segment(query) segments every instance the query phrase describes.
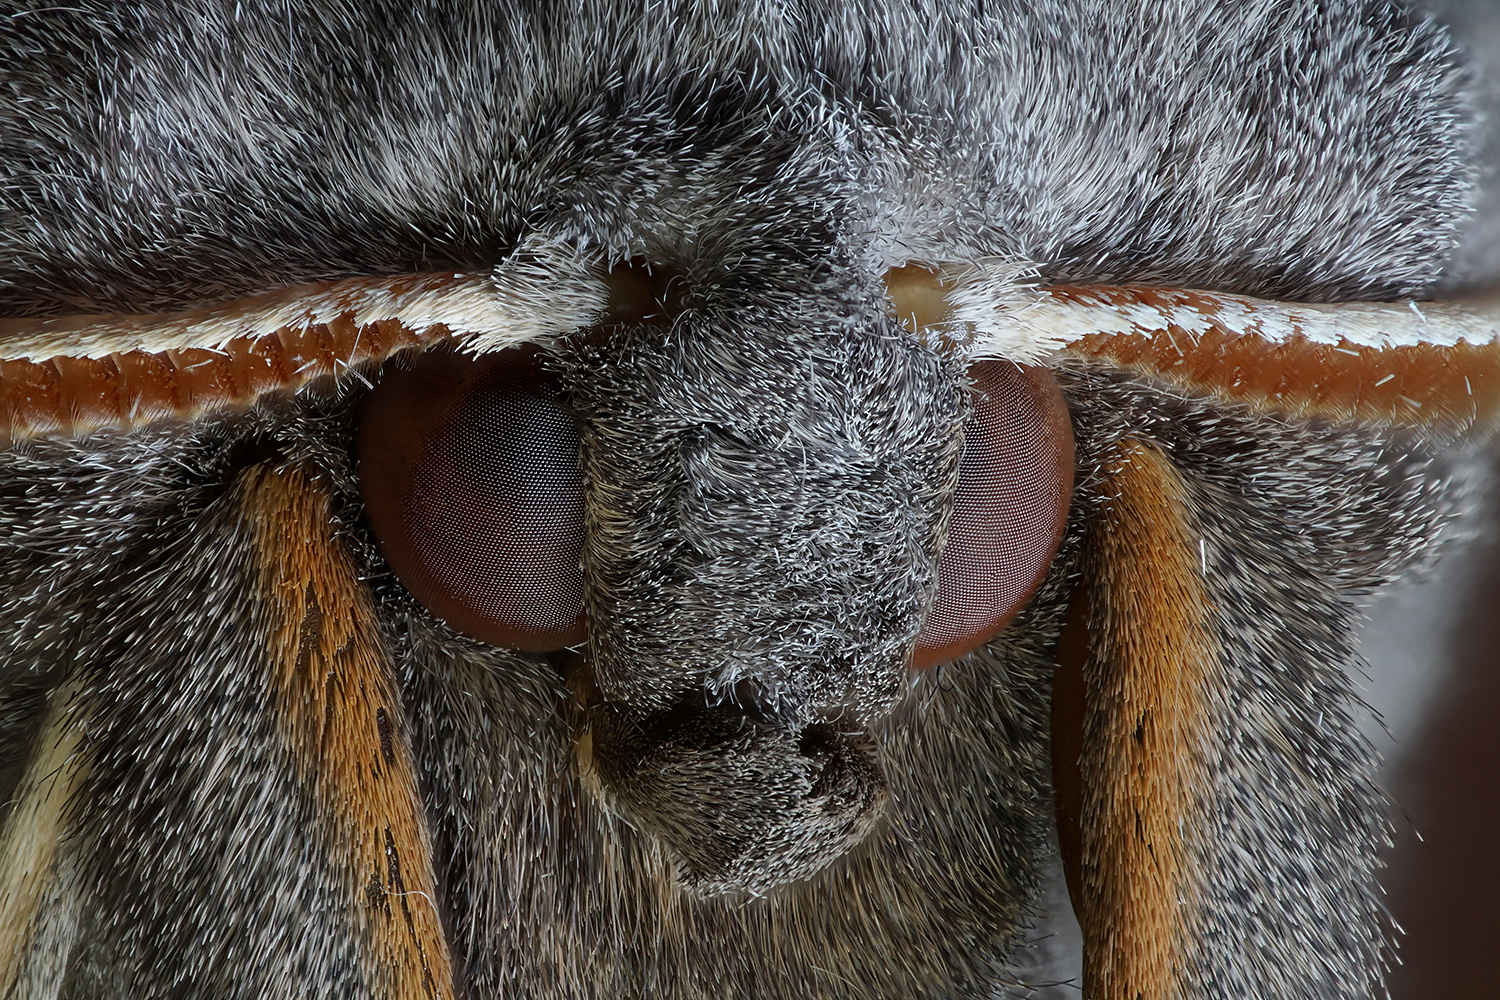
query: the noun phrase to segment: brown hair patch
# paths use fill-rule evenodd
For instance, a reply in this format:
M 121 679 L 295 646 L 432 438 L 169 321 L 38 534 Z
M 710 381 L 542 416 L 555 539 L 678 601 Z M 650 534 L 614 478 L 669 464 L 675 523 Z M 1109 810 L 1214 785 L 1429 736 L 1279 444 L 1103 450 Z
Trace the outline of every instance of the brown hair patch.
M 1082 779 L 1082 926 L 1085 937 L 1084 995 L 1100 1000 L 1163 1000 L 1179 995 L 1196 898 L 1189 836 L 1198 827 L 1199 802 L 1208 782 L 1202 751 L 1210 719 L 1207 690 L 1223 656 L 1211 624 L 1209 599 L 1200 569 L 1200 550 L 1182 478 L 1167 456 L 1155 445 L 1127 439 L 1106 456 L 1106 495 L 1088 529 L 1087 583 L 1089 652 L 1085 668 L 1085 721 L 1080 763 Z
M 404 711 L 390 660 L 380 635 L 372 601 L 333 530 L 329 496 L 323 484 L 297 468 L 274 469 L 263 464 L 244 471 L 235 486 L 252 526 L 261 598 L 268 612 L 266 639 L 270 649 L 272 692 L 283 737 L 297 762 L 299 778 L 318 803 L 324 828 L 308 833 L 328 848 L 334 868 L 345 872 L 350 921 L 371 994 L 396 1000 L 454 997 L 450 956 L 437 907 L 431 841 L 403 723 Z

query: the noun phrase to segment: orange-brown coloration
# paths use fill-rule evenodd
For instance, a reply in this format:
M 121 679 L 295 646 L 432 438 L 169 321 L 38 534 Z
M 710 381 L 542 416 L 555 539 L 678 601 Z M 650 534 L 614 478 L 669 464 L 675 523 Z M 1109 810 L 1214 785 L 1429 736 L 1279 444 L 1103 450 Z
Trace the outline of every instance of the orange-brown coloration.
M 953 313 L 945 297 L 956 287 L 955 283 L 940 272 L 926 266 L 913 263 L 890 269 L 885 276 L 885 285 L 897 319 L 913 332 L 948 321 Z
M 1088 527 L 1089 655 L 1085 670 L 1086 712 L 1082 753 L 1082 926 L 1085 937 L 1085 994 L 1095 1000 L 1165 1000 L 1177 996 L 1195 917 L 1191 832 L 1201 828 L 1199 797 L 1209 782 L 1200 753 L 1210 729 L 1208 687 L 1223 655 L 1209 621 L 1209 598 L 1199 569 L 1200 553 L 1183 482 L 1168 458 L 1155 446 L 1126 440 L 1106 460 L 1108 498 Z
M 0 320 L 0 380 L 0 440 L 128 427 L 161 419 L 189 418 L 215 408 L 247 404 L 268 391 L 289 391 L 362 362 L 379 361 L 400 348 L 431 344 L 457 332 L 434 317 L 441 304 L 457 301 L 457 314 L 481 301 L 493 306 L 494 294 L 480 274 L 411 274 L 303 285 L 175 314 Z M 1267 319 L 1284 325 L 1310 309 L 1211 293 L 1128 286 L 1057 286 L 1036 291 L 1037 301 L 1084 308 L 1085 316 L 1067 316 L 1066 331 L 1048 329 L 1046 313 L 997 314 L 997 322 L 1042 323 L 1032 336 L 1075 354 L 1153 374 L 1190 390 L 1286 414 L 1461 431 L 1500 425 L 1500 343 L 1372 347 L 1299 335 L 1294 321 L 1286 339 L 1264 337 L 1235 324 Z M 626 322 L 669 322 L 686 304 L 686 283 L 672 270 L 625 262 L 603 276 L 607 297 L 596 338 Z M 962 282 L 944 270 L 910 264 L 890 269 L 884 279 L 895 315 L 912 331 L 942 326 L 955 318 L 948 297 Z M 1088 306 L 1100 309 L 1099 333 L 1089 333 Z M 1173 315 L 1195 324 L 1192 331 L 1173 324 Z M 184 346 L 154 351 L 164 341 Z
M 1073 354 L 1148 373 L 1198 394 L 1210 395 L 1293 417 L 1310 417 L 1461 432 L 1500 425 L 1500 342 L 1414 343 L 1375 347 L 1344 339 L 1334 343 L 1329 331 L 1357 329 L 1373 337 L 1392 318 L 1409 327 L 1423 307 L 1362 303 L 1342 307 L 1300 306 L 1208 292 L 1135 286 L 1054 286 L 1035 290 L 1033 305 L 1012 314 L 1013 303 L 996 309 L 992 320 L 998 330 L 1014 324 L 1022 341 L 1039 350 L 1047 343 Z M 960 284 L 942 271 L 911 263 L 888 271 L 885 280 L 895 314 L 913 331 L 950 322 L 956 317 L 948 297 Z M 1493 337 L 1493 308 L 1474 330 L 1465 332 L 1481 342 Z M 1440 306 L 1439 326 L 1451 335 L 1453 315 Z M 1091 332 L 1090 309 L 1098 310 L 1097 332 Z M 1079 307 L 1066 315 L 1051 311 L 1057 306 Z
M 1345 340 L 1336 344 L 1316 343 L 1299 334 L 1280 342 L 1227 329 L 1214 319 L 1220 304 L 1206 294 L 1145 288 L 1056 287 L 1045 290 L 1059 301 L 1135 303 L 1164 311 L 1182 307 L 1197 311 L 1210 325 L 1206 331 L 1192 332 L 1171 324 L 1160 330 L 1089 335 L 1068 345 L 1070 353 L 1149 373 L 1199 394 L 1209 394 L 1285 415 L 1462 431 L 1493 426 L 1500 417 L 1500 343 L 1365 347 Z
M 266 618 L 273 691 L 282 735 L 298 763 L 298 777 L 317 803 L 323 827 L 307 834 L 327 849 L 333 867 L 346 873 L 347 911 L 370 994 L 395 1000 L 425 1000 L 454 997 L 450 957 L 437 909 L 431 843 L 404 728 L 400 695 L 369 596 L 334 532 L 327 488 L 298 469 L 260 466 L 244 471 L 234 487 L 252 530 Z
M 0 438 L 20 438 L 40 433 L 74 434 L 102 428 L 133 426 L 164 418 L 189 417 L 217 407 L 249 403 L 263 393 L 278 390 L 291 391 L 320 376 L 333 375 L 363 361 L 382 359 L 396 350 L 447 338 L 449 329 L 437 324 L 419 332 L 390 319 L 357 326 L 345 315 L 330 322 L 297 327 L 286 326 L 259 337 L 234 338 L 219 351 L 199 348 L 158 352 L 124 351 L 101 358 L 56 357 L 40 363 L 22 360 L 0 360 Z

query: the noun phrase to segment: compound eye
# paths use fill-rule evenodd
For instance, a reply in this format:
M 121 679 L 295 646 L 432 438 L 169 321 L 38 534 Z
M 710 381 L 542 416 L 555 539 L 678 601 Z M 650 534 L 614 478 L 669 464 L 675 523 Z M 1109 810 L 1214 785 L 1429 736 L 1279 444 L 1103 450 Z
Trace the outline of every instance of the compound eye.
M 972 365 L 973 412 L 964 427 L 964 447 L 945 547 L 940 558 L 936 597 L 917 641 L 912 665 L 926 669 L 964 655 L 996 635 L 1024 606 L 1047 574 L 1064 532 L 1073 482 L 1074 452 L 1071 425 L 1064 397 L 1048 371 L 1001 360 Z
M 476 357 L 440 350 L 390 360 L 363 405 L 358 434 L 358 475 L 371 529 L 391 569 L 419 602 L 459 631 L 491 644 L 526 651 L 551 651 L 581 642 L 584 636 L 580 551 L 583 535 L 583 498 L 577 435 L 571 416 L 562 408 L 556 380 L 538 364 L 538 350 L 529 346 Z

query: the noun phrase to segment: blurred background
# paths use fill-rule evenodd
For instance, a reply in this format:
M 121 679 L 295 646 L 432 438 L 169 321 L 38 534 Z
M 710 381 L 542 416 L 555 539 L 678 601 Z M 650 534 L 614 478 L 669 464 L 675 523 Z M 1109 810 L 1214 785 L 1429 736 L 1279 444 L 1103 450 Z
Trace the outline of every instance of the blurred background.
M 1385 880 L 1392 916 L 1405 931 L 1390 980 L 1392 1000 L 1428 1000 L 1500 996 L 1493 960 L 1500 940 L 1500 497 L 1492 483 L 1500 477 L 1500 447 L 1479 459 L 1489 468 L 1491 483 L 1432 570 L 1382 597 L 1372 608 L 1363 641 L 1370 672 L 1367 700 L 1376 714 L 1368 733 L 1386 758 L 1385 785 L 1391 796 L 1395 839 Z M 1479 163 L 1484 172 L 1479 210 L 1451 269 L 1450 289 L 1460 294 L 1500 294 L 1500 0 L 1451 0 L 1431 3 L 1434 15 L 1448 24 L 1479 75 L 1474 84 L 1480 105 Z

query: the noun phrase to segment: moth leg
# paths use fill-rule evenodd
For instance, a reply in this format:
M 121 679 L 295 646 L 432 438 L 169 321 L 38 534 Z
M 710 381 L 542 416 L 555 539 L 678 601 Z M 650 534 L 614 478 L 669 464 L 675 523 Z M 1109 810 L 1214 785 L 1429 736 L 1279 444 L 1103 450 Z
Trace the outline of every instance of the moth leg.
M 263 601 L 267 608 L 266 634 L 278 722 L 325 824 L 317 833 L 343 874 L 361 966 L 372 996 L 404 1000 L 455 996 L 451 961 L 438 910 L 431 840 L 404 731 L 404 711 L 389 656 L 381 639 L 372 600 L 333 531 L 328 488 L 299 469 L 257 466 L 243 472 L 235 487 L 252 527 Z
M 1208 1000 L 1260 996 L 1355 1000 L 1378 992 L 1390 954 L 1390 923 L 1376 878 L 1380 848 L 1390 839 L 1385 800 L 1373 782 L 1376 754 L 1360 731 L 1355 690 L 1357 601 L 1433 545 L 1461 490 L 1435 475 L 1442 451 L 1411 435 L 1239 414 L 1104 377 L 1086 383 L 1116 404 L 1132 398 L 1177 415 L 1144 431 L 1098 425 L 1087 394 L 1074 396 L 1092 475 L 1079 500 L 1083 535 L 1077 566 L 1084 590 L 1059 650 L 1083 667 L 1072 885 L 1085 942 L 1085 994 L 1092 998 Z M 1066 739 L 1055 742 L 1063 848 L 1069 852 Z M 1066 701 L 1069 672 L 1062 671 L 1058 691 Z
M 66 824 L 68 805 L 87 768 L 79 747 L 83 736 L 69 710 L 79 688 L 76 680 L 61 685 L 48 698 L 44 720 L 33 744 L 32 756 L 17 786 L 0 841 L 0 995 L 8 996 L 22 974 L 41 965 L 57 965 L 61 956 L 35 946 L 34 940 L 47 941 L 50 935 L 37 933 L 58 878 L 57 845 Z
M 1089 645 L 1084 672 L 1084 724 L 1077 759 L 1081 786 L 1079 838 L 1068 827 L 1070 795 L 1063 795 L 1063 841 L 1076 844 L 1070 873 L 1085 939 L 1085 995 L 1094 998 L 1166 998 L 1184 995 L 1185 952 L 1192 945 L 1198 892 L 1193 876 L 1193 831 L 1202 829 L 1207 785 L 1203 748 L 1212 720 L 1208 701 L 1223 658 L 1210 617 L 1210 600 L 1200 568 L 1198 537 L 1179 472 L 1157 445 L 1126 439 L 1106 459 L 1107 499 L 1089 525 L 1085 577 L 1074 606 L 1073 631 L 1086 608 Z M 1066 701 L 1068 673 L 1065 666 L 1058 692 Z M 1076 641 L 1071 630 L 1062 653 Z
M 45 577 L 24 561 L 30 549 L 11 536 L 8 569 L 17 580 L 48 579 L 55 604 L 37 603 L 14 629 L 8 734 L 25 735 L 31 750 L 0 839 L 0 997 L 299 997 L 315 995 L 423 1000 L 456 995 L 447 934 L 441 915 L 428 814 L 418 788 L 401 691 L 373 597 L 339 528 L 333 477 L 269 449 L 253 449 L 254 462 L 212 472 L 174 503 L 150 504 L 142 516 L 114 496 L 98 505 L 99 516 L 132 528 L 115 543 L 125 555 L 109 588 L 57 572 Z M 99 487 L 100 478 L 77 474 L 72 449 L 61 449 L 54 475 Z M 191 449 L 162 449 L 176 469 L 191 470 Z M 32 698 L 15 678 L 52 687 L 47 696 Z M 210 435 L 212 461 L 231 450 Z

